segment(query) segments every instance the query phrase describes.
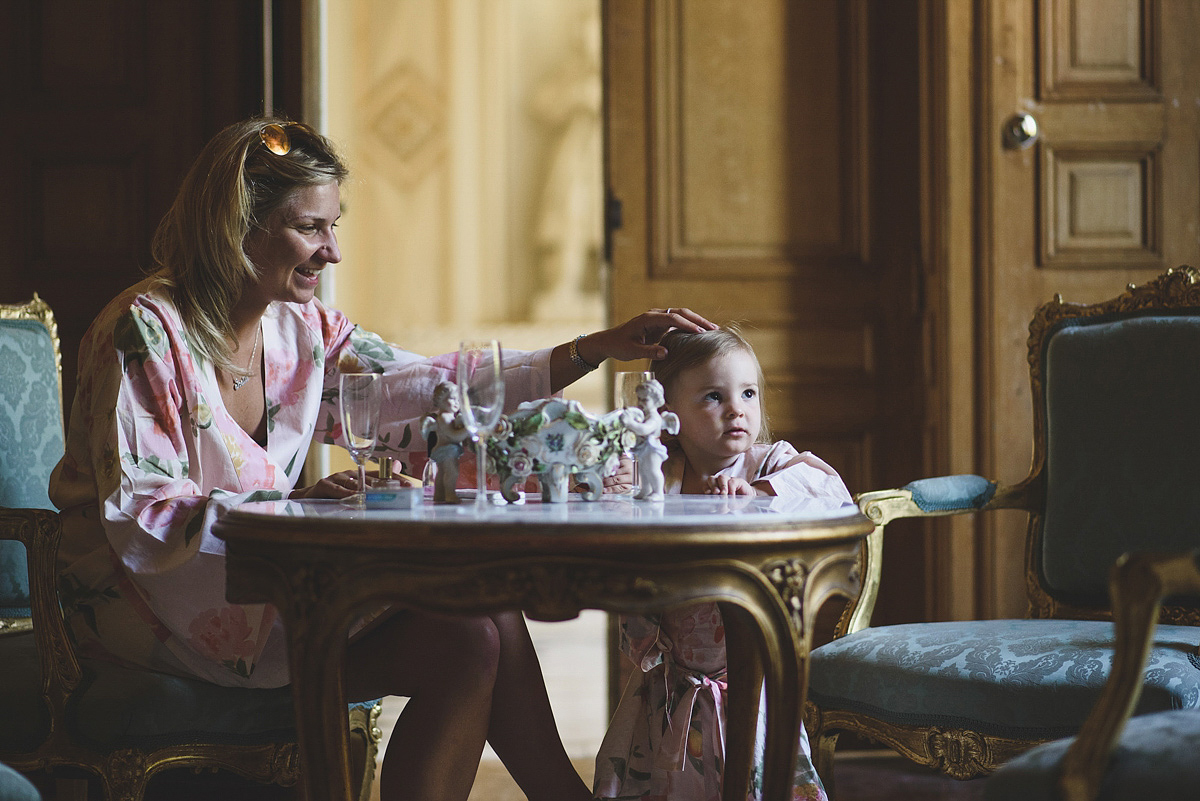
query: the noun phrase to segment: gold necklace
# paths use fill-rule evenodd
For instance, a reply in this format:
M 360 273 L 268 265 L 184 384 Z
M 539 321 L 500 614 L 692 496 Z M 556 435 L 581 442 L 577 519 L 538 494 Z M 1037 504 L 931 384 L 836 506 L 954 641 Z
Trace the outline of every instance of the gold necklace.
M 253 366 L 261 334 L 261 325 L 256 333 L 256 338 L 254 342 L 251 355 L 246 369 L 247 374 L 239 378 L 235 378 L 232 383 L 232 388 L 236 391 L 246 384 L 253 375 Z

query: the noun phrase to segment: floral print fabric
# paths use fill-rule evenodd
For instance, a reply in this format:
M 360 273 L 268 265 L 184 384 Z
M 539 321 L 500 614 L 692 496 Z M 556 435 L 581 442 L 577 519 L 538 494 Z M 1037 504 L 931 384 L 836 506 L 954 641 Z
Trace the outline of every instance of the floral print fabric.
M 597 757 L 593 793 L 601 801 L 720 801 L 724 758 L 727 687 L 724 627 L 717 603 L 703 603 L 651 616 L 624 615 L 620 617 L 621 649 L 641 671 L 633 674 L 610 724 Z M 853 502 L 837 472 L 809 452 L 801 454 L 787 442 L 755 445 L 722 473 L 752 481 L 767 480 L 778 495 L 827 501 L 831 510 Z M 827 796 L 813 766 L 807 737 L 802 729 L 793 784 L 792 799 L 827 801 Z M 761 699 L 748 801 L 761 800 L 765 722 Z M 677 443 L 671 442 L 664 470 L 666 492 L 678 494 L 681 484 L 684 457 Z M 803 458 L 794 466 L 782 467 L 799 455 Z
M 169 294 L 152 277 L 122 294 L 98 316 L 81 343 L 79 379 L 64 456 L 50 480 L 50 498 L 64 513 L 62 604 L 83 652 L 161 671 L 202 678 L 226 686 L 273 687 L 288 683 L 285 647 L 277 615 L 270 605 L 232 605 L 225 601 L 224 545 L 211 532 L 213 523 L 234 506 L 247 501 L 285 498 L 296 485 L 312 440 L 343 445 L 338 412 L 339 371 L 374 371 L 385 376 L 385 411 L 379 447 L 418 473 L 426 458 L 419 420 L 429 409 L 435 384 L 454 378 L 456 354 L 427 359 L 387 343 L 316 300 L 303 304 L 274 303 L 262 321 L 267 442 L 261 446 L 234 421 L 224 406 L 213 366 L 195 355 Z M 549 394 L 549 351 L 504 352 L 507 406 Z

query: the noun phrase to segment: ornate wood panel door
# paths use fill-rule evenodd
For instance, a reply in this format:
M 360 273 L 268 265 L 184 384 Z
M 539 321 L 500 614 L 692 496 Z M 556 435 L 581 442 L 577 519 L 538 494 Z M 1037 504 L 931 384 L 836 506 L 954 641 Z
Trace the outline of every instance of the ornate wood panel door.
M 768 0 L 691 3 L 683 0 L 608 0 L 604 8 L 607 182 L 611 198 L 620 204 L 621 224 L 610 232 L 612 318 L 618 320 L 649 307 L 687 306 L 719 322 L 743 320 L 765 371 L 774 434 L 833 463 L 853 492 L 905 482 L 922 474 L 922 306 L 918 155 L 917 4 L 852 0 Z M 889 540 L 889 570 L 897 572 L 880 607 L 882 619 L 921 619 L 925 614 L 925 546 L 919 533 Z
M 1200 26 L 1200 5 L 1190 0 L 986 0 L 981 5 L 983 94 L 981 143 L 982 248 L 980 317 L 982 470 L 1011 484 L 1027 475 L 1030 458 L 1031 414 L 1025 342 L 1034 308 L 1060 292 L 1068 302 L 1093 302 L 1120 294 L 1127 282 L 1143 282 L 1170 266 L 1197 262 L 1200 205 L 1200 51 L 1194 41 Z M 988 516 L 983 541 L 982 612 L 995 616 L 1020 616 L 1024 611 L 1023 558 L 1024 521 L 1018 516 Z M 1037 138 L 1006 133 L 1022 113 L 1036 122 Z

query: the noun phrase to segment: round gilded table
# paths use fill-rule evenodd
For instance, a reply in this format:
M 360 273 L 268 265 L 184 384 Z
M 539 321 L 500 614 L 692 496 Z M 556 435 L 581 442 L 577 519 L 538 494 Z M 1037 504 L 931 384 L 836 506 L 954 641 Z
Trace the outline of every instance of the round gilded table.
M 746 799 L 759 689 L 765 680 L 767 701 L 764 798 L 773 801 L 789 798 L 803 704 L 807 693 L 807 662 L 814 616 L 827 597 L 853 597 L 859 589 L 859 545 L 874 525 L 852 505 L 832 509 L 825 503 L 762 497 L 669 496 L 659 503 L 605 496 L 594 502 L 543 503 L 531 497 L 513 505 L 434 505 L 427 500 L 412 510 L 358 508 L 331 501 L 280 501 L 248 503 L 227 514 L 214 528 L 228 550 L 227 598 L 236 603 L 270 602 L 279 609 L 287 635 L 301 756 L 308 796 L 312 801 L 349 801 L 350 787 L 342 674 L 348 627 L 359 615 L 385 604 L 461 614 L 518 608 L 538 620 L 566 620 L 589 608 L 640 614 L 700 601 L 720 601 L 725 615 L 730 658 L 725 799 Z

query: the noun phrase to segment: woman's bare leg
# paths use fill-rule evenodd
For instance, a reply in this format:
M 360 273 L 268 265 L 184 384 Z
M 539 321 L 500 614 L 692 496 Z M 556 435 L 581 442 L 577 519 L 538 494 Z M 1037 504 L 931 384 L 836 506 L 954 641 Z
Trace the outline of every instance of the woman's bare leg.
M 396 613 L 347 648 L 346 693 L 350 700 L 368 700 L 389 695 L 405 696 L 409 698 L 389 740 L 380 776 L 380 794 L 383 801 L 466 801 L 476 775 L 492 712 L 493 692 L 502 643 L 495 623 L 488 617 L 474 618 L 405 611 Z
M 552 712 L 539 662 L 523 616 L 516 612 L 492 615 L 500 638 L 500 657 L 493 696 L 488 740 L 511 775 L 531 801 L 591 801 L 591 793 L 571 763 L 563 745 Z

